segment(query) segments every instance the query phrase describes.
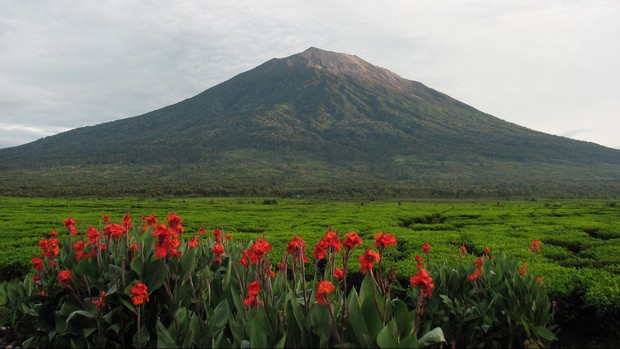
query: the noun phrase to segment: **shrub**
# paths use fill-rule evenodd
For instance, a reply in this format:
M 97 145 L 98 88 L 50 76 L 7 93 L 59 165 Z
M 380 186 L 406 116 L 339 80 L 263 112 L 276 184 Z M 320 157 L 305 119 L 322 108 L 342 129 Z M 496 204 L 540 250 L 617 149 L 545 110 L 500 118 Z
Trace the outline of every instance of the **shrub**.
M 78 232 L 71 217 L 65 221 L 68 233 L 63 237 L 54 232 L 39 242 L 41 254 L 32 258 L 33 271 L 22 281 L 7 286 L 6 296 L 12 309 L 11 324 L 23 347 L 343 347 L 421 347 L 446 342 L 442 328 L 447 329 L 449 343 L 460 345 L 533 343 L 544 345 L 553 339 L 549 306 L 543 286 L 528 276 L 521 277 L 513 262 L 503 256 L 480 267 L 483 275 L 474 283 L 466 281 L 467 275 L 463 266 L 455 272 L 444 265 L 429 274 L 421 256 L 415 273 L 405 288 L 391 267 L 385 266 L 384 253 L 398 244 L 395 236 L 378 232 L 373 238 L 374 244 L 365 246 L 355 231 L 342 236 L 330 230 L 314 245 L 312 267 L 303 238 L 292 237 L 281 260 L 273 263 L 268 259 L 272 247 L 262 236 L 252 241 L 236 241 L 218 228 L 209 235 L 202 229 L 186 238 L 181 218 L 171 213 L 166 224 L 158 222 L 156 216 L 144 217 L 142 227 L 134 226 L 128 214 L 117 224 L 104 217 L 102 228 L 89 227 L 86 232 Z M 351 285 L 350 260 L 354 254 L 363 276 L 359 284 Z M 427 264 L 431 247 L 425 243 L 423 247 Z M 459 320 L 463 324 L 454 324 L 447 320 Z

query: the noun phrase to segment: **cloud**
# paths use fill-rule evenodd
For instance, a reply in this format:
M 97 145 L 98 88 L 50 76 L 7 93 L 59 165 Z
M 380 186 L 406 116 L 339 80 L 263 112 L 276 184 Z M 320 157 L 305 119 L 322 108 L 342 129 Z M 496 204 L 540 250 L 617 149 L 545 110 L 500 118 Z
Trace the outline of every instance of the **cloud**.
M 10 147 L 19 144 L 23 144 L 47 136 L 70 130 L 69 128 L 49 125 L 44 125 L 36 126 L 20 124 L 8 124 L 0 122 L 0 148 Z
M 604 126 L 587 134 L 598 143 L 613 136 L 609 125 L 620 105 L 614 93 L 620 89 L 620 71 L 613 69 L 620 60 L 620 32 L 620 2 L 601 1 L 583 2 L 498 1 L 474 0 L 441 2 L 404 0 L 384 2 L 366 0 L 346 1 L 240 1 L 98 1 L 12 2 L 0 0 L 0 97 L 0 123 L 29 125 L 52 124 L 67 128 L 85 126 L 142 114 L 181 101 L 275 57 L 285 57 L 313 46 L 329 50 L 354 54 L 372 63 L 389 69 L 405 78 L 419 81 L 490 114 L 533 129 L 559 133 L 559 126 L 570 120 L 575 129 L 590 127 L 583 123 L 595 119 Z

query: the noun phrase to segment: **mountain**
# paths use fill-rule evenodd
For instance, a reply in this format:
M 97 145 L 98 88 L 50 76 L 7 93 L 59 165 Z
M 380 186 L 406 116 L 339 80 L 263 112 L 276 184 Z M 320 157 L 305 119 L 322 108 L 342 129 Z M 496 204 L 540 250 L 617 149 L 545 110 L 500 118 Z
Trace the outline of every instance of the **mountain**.
M 57 195 L 266 194 L 352 194 L 375 193 L 389 195 L 512 195 L 607 196 L 620 194 L 620 151 L 594 144 L 551 135 L 521 127 L 484 113 L 420 83 L 406 79 L 352 55 L 309 48 L 304 52 L 280 59 L 273 59 L 184 101 L 142 115 L 68 131 L 17 147 L 0 149 L 0 195 Z

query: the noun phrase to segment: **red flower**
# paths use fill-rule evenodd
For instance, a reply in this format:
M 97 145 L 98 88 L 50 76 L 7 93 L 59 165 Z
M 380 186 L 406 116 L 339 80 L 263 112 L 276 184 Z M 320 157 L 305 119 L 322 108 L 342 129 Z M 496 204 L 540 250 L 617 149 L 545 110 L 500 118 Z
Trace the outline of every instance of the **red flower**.
M 247 298 L 243 301 L 244 305 L 248 306 L 257 305 L 262 303 L 261 301 L 257 299 L 258 294 L 260 290 L 260 284 L 257 280 L 247 285 Z
M 335 268 L 333 274 L 336 279 L 339 280 L 343 279 L 344 275 L 344 273 L 343 269 L 339 268 Z
M 128 212 L 127 212 L 123 218 L 122 221 L 123 226 L 127 229 L 133 228 L 132 227 L 131 218 Z
M 430 277 L 425 269 L 420 269 L 418 273 L 410 278 L 410 285 L 414 287 L 419 287 L 424 295 L 431 297 L 432 295 L 432 289 L 434 286 L 432 278 Z
M 374 267 L 374 263 L 379 262 L 380 258 L 380 256 L 378 253 L 371 249 L 367 248 L 365 252 L 360 256 L 359 261 L 361 269 L 362 274 L 366 274 L 367 271 L 372 269 Z
M 329 303 L 329 300 L 327 299 L 327 295 L 333 291 L 335 290 L 335 286 L 329 281 L 325 280 L 322 280 L 317 287 L 315 298 L 316 299 L 318 303 L 323 305 Z
M 142 232 L 145 232 L 149 227 L 153 227 L 157 225 L 158 221 L 155 215 L 156 214 L 151 214 L 151 216 L 141 216 L 141 219 L 145 221 L 145 225 L 143 225 L 142 230 Z
M 109 215 L 104 215 L 102 218 L 102 219 L 105 223 L 109 223 L 110 222 L 110 218 Z
M 287 249 L 287 253 L 293 256 L 297 260 L 301 261 L 302 260 L 307 263 L 309 259 L 305 255 L 306 247 L 305 242 L 301 237 L 295 236 L 288 242 Z
M 524 276 L 522 275 L 526 274 L 527 270 L 525 269 L 527 269 L 527 265 L 525 264 L 521 264 L 521 269 L 519 271 L 520 276 Z
M 182 225 L 182 220 L 179 216 L 174 213 L 170 214 L 169 214 L 167 218 L 169 227 L 173 230 L 174 230 L 178 233 L 183 233 L 184 229 Z
M 224 250 L 223 245 L 219 242 L 213 246 L 213 247 L 211 251 L 214 257 L 215 257 L 215 261 L 220 262 L 221 262 L 221 255 L 223 255 L 225 251 Z
M 541 242 L 537 240 L 533 240 L 529 249 L 531 251 L 537 253 L 541 253 L 540 246 Z
M 460 247 L 460 249 L 463 254 L 467 254 L 467 249 L 463 243 Z
M 478 269 L 482 268 L 483 262 L 483 261 L 482 257 L 479 257 L 479 258 L 475 260 L 475 263 Z
M 327 252 L 327 248 L 323 239 L 321 239 L 315 246 L 315 248 L 312 254 L 312 255 L 314 259 L 321 260 L 325 258 Z
M 193 238 L 188 241 L 188 247 L 192 249 L 195 248 L 198 244 L 198 239 L 196 235 L 194 235 Z
M 221 242 L 221 229 L 217 228 L 213 230 L 213 234 L 216 242 Z
M 352 231 L 345 235 L 345 237 L 343 241 L 343 245 L 349 249 L 353 249 L 356 245 L 360 246 L 362 245 L 362 241 L 358 234 L 356 232 Z
M 431 247 L 426 241 L 423 245 L 422 243 L 422 249 L 424 253 L 428 253 L 431 249 Z
M 132 300 L 134 305 L 139 305 L 149 301 L 148 293 L 148 289 L 146 285 L 142 283 L 137 283 L 131 288 Z
M 85 234 L 88 238 L 88 245 L 92 245 L 95 244 L 101 237 L 101 233 L 100 235 L 99 230 L 91 226 L 89 226 Z
M 481 270 L 478 268 L 476 268 L 474 272 L 468 276 L 467 280 L 471 282 L 477 279 L 481 276 Z
M 105 306 L 105 302 L 104 298 L 106 294 L 104 291 L 101 291 L 98 299 L 92 300 L 92 303 L 97 309 L 102 310 Z
M 422 269 L 424 267 L 423 262 L 423 260 L 421 256 L 417 255 L 415 256 L 415 260 L 417 263 L 416 269 Z
M 40 257 L 33 257 L 31 260 L 32 264 L 34 269 L 41 271 L 43 271 L 44 270 L 43 261 Z
M 72 226 L 75 226 L 76 222 L 75 221 L 72 217 L 68 217 L 67 219 L 63 221 L 64 225 L 68 228 Z
M 70 233 L 71 236 L 75 236 L 78 233 L 75 227 L 75 221 L 72 217 L 68 217 L 64 222 L 65 226 L 69 229 Z
M 229 233 L 225 233 L 225 239 L 229 241 L 231 240 L 231 235 Z
M 57 280 L 61 282 L 62 286 L 62 288 L 66 288 L 68 287 L 67 282 L 70 280 L 72 280 L 72 276 L 69 270 L 61 270 L 58 275 L 57 278 Z
M 249 250 L 243 251 L 247 253 L 243 255 L 248 258 L 253 264 L 257 264 L 263 257 L 267 252 L 271 250 L 271 247 L 269 243 L 260 236 L 255 243 L 251 247 Z
M 110 223 L 112 224 L 107 224 L 104 229 L 105 230 L 105 234 L 109 236 L 111 238 L 117 240 L 121 237 L 126 233 L 127 233 L 127 229 L 126 226 L 114 223 Z
M 379 248 L 383 248 L 392 245 L 396 244 L 397 242 L 395 237 L 387 233 L 382 232 L 378 232 L 374 237 L 375 242 L 374 245 Z
M 491 251 L 491 249 L 487 247 L 485 247 L 484 254 L 488 256 Z
M 338 236 L 334 231 L 330 230 L 329 230 L 323 239 L 325 243 L 326 248 L 332 248 L 336 251 L 340 251 L 341 249 L 341 243 L 339 239 L 338 240 Z
M 132 252 L 138 251 L 140 250 L 139 245 L 134 240 L 131 245 L 129 249 L 129 252 L 134 253 Z

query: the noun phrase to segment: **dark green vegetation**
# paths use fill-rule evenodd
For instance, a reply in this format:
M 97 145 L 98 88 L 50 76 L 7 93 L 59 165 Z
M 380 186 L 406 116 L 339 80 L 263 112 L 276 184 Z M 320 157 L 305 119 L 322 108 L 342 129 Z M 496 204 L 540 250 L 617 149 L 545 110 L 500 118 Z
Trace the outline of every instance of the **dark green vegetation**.
M 154 213 L 162 220 L 173 211 L 183 218 L 188 238 L 202 225 L 208 229 L 218 227 L 229 231 L 234 239 L 264 236 L 271 242 L 274 251 L 282 251 L 290 238 L 296 234 L 306 239 L 309 251 L 329 227 L 342 233 L 355 229 L 369 246 L 373 235 L 382 230 L 397 236 L 399 249 L 386 250 L 386 263 L 395 266 L 399 275 L 413 275 L 415 271 L 414 255 L 421 254 L 420 245 L 425 242 L 431 243 L 431 263 L 460 263 L 459 246 L 463 243 L 474 256 L 480 256 L 488 246 L 494 254 L 504 253 L 528 265 L 528 272 L 542 276 L 556 307 L 556 317 L 562 326 L 559 335 L 560 340 L 569 336 L 574 324 L 590 338 L 609 335 L 617 326 L 620 313 L 620 206 L 614 201 L 587 200 L 559 201 L 470 201 L 454 200 L 430 201 L 333 202 L 305 199 L 241 198 L 173 198 L 163 200 L 127 198 L 121 199 L 46 199 L 2 198 L 0 202 L 0 262 L 3 278 L 21 275 L 30 268 L 30 258 L 38 253 L 38 241 L 53 229 L 64 233 L 63 220 L 70 216 L 74 217 L 79 231 L 84 231 L 88 224 L 96 224 L 105 213 L 118 222 L 128 209 L 135 221 L 142 215 Z M 532 254 L 528 248 L 532 240 L 541 240 L 542 254 Z M 273 261 L 280 258 L 272 254 Z M 356 260 L 350 266 L 356 268 Z
M 184 101 L 143 115 L 70 131 L 22 146 L 0 150 L 0 195 L 64 196 L 69 195 L 109 196 L 132 195 L 294 195 L 298 194 L 368 196 L 476 197 L 480 196 L 519 197 L 612 197 L 620 194 L 620 151 L 593 144 L 550 135 L 524 128 L 488 115 L 418 82 L 407 80 L 353 56 L 310 48 L 305 52 L 281 59 L 274 59 Z

